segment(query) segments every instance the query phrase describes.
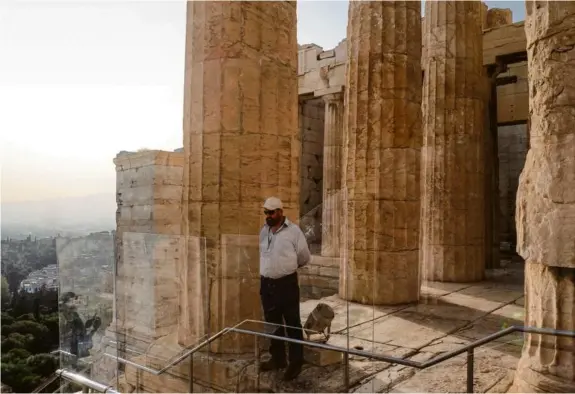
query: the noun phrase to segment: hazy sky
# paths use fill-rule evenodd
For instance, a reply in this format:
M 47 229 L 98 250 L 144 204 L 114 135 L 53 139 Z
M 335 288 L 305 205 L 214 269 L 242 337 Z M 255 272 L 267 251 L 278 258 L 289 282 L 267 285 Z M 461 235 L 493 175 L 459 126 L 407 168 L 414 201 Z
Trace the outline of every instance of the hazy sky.
M 32 200 L 115 191 L 115 171 L 112 160 L 119 151 L 143 148 L 171 150 L 182 146 L 183 81 L 185 26 L 185 1 L 130 1 L 120 2 L 105 0 L 90 2 L 80 0 L 57 2 L 42 0 L 31 2 L 3 0 L 0 5 L 0 130 L 1 134 L 0 161 L 2 166 L 1 201 Z M 345 37 L 348 1 L 299 1 L 298 6 L 298 42 L 315 43 L 329 50 Z M 488 1 L 490 7 L 513 8 L 514 21 L 524 20 L 524 2 Z

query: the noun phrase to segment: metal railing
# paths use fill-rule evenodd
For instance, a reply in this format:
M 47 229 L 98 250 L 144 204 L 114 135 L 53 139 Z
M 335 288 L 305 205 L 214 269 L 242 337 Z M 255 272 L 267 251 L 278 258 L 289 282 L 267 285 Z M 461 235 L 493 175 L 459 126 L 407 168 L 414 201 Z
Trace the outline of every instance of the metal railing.
M 193 393 L 193 355 L 200 350 L 225 334 L 232 332 L 255 336 L 255 357 L 257 381 L 256 379 L 256 390 L 259 391 L 260 375 L 260 351 L 258 338 L 265 338 L 300 344 L 304 346 L 344 353 L 344 391 L 348 392 L 350 388 L 349 375 L 349 355 L 353 355 L 400 365 L 416 368 L 422 370 L 433 366 L 467 352 L 467 372 L 466 393 L 474 393 L 474 350 L 478 347 L 510 334 L 517 332 L 575 338 L 575 331 L 560 330 L 518 326 L 512 326 L 475 341 L 445 354 L 424 362 L 419 362 L 371 352 L 296 339 L 250 330 L 237 328 L 241 325 L 248 322 L 270 324 L 265 322 L 250 320 L 245 320 L 235 326 L 226 328 L 191 348 L 159 370 L 154 369 L 107 353 L 103 354 L 121 363 L 126 364 L 155 375 L 160 375 L 186 358 L 190 357 L 189 386 L 189 392 Z
M 79 385 L 83 387 L 83 392 L 92 392 L 92 390 L 101 393 L 120 394 L 110 385 L 105 385 L 92 380 L 78 373 L 72 372 L 65 369 L 58 369 L 55 373 L 55 378 L 60 378 L 65 380 Z

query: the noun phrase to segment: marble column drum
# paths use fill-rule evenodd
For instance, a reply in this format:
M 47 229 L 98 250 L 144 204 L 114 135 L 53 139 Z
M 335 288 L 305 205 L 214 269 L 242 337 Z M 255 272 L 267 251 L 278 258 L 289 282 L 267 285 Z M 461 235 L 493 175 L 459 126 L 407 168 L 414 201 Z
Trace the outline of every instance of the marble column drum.
M 423 128 L 424 132 L 422 156 L 421 270 L 424 280 L 454 282 L 470 282 L 483 280 L 485 272 L 485 196 L 484 131 L 485 84 L 482 67 L 482 5 L 480 1 L 426 1 L 426 42 L 427 52 L 423 93 Z
M 284 202 L 286 216 L 296 221 L 299 216 L 299 169 L 300 143 L 298 127 L 296 1 L 259 2 L 237 1 L 188 2 L 184 110 L 184 168 L 183 225 L 188 247 L 179 269 L 181 292 L 179 332 L 179 344 L 188 345 L 247 319 L 262 320 L 259 294 L 259 258 L 258 235 L 264 220 L 262 205 L 266 197 L 277 196 Z M 253 352 L 254 337 L 230 334 L 213 343 L 212 351 L 231 353 Z
M 345 299 L 365 304 L 390 305 L 418 301 L 420 287 L 418 253 L 420 197 L 421 99 L 422 86 L 421 55 L 421 3 L 409 1 L 354 2 L 349 3 L 348 40 L 348 58 L 346 81 L 344 126 L 345 144 L 344 148 L 346 193 L 345 218 L 346 243 L 340 268 L 339 296 Z

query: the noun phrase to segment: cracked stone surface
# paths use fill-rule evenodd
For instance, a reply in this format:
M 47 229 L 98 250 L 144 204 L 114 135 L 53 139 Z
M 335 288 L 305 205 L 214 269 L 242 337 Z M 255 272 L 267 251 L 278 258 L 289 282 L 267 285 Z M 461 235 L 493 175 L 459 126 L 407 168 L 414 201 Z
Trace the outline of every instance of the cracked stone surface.
M 527 1 L 525 27 L 528 55 L 529 91 L 530 148 L 519 182 L 516 217 L 518 241 L 517 250 L 525 260 L 525 325 L 563 330 L 573 330 L 575 325 L 575 130 L 573 126 L 575 110 L 575 2 L 543 2 Z M 524 392 L 575 392 L 575 339 L 528 334 L 511 391 Z
M 390 305 L 416 301 L 419 297 L 419 239 L 421 119 L 421 3 L 410 1 L 355 2 L 349 2 L 348 39 L 348 59 L 346 77 L 344 128 L 345 139 L 344 156 L 345 179 L 348 192 L 345 217 L 345 252 L 346 262 L 341 266 L 339 294 L 342 298 L 365 304 Z
M 523 279 L 521 275 L 523 264 L 491 272 L 492 280 L 471 285 L 435 282 L 424 282 L 424 287 L 429 295 L 417 305 L 404 305 L 381 311 L 382 307 L 350 304 L 350 310 L 355 309 L 364 313 L 350 314 L 349 330 L 341 329 L 344 319 L 337 327 L 338 334 L 332 335 L 329 344 L 347 347 L 347 335 L 349 331 L 349 347 L 422 362 L 459 348 L 475 340 L 512 325 L 522 325 L 523 316 L 520 306 L 514 304 L 524 296 L 511 290 L 510 295 L 504 296 L 502 288 L 514 289 L 520 287 Z M 453 359 L 424 370 L 354 356 L 350 356 L 351 369 L 350 378 L 352 392 L 463 392 L 466 386 L 466 355 L 461 355 Z M 474 386 L 476 392 L 506 392 L 511 384 L 511 378 L 521 352 L 522 336 L 512 335 L 478 348 L 475 352 L 475 379 Z M 276 391 L 341 391 L 342 368 L 332 365 L 329 370 L 313 367 L 307 368 L 307 374 L 289 385 L 276 385 Z M 301 310 L 304 317 L 320 302 L 326 302 L 336 309 L 336 319 L 345 317 L 345 302 L 336 296 L 321 300 L 308 300 L 302 304 Z M 320 377 L 315 383 L 308 381 L 309 376 Z
M 446 353 L 460 348 L 478 338 L 486 336 L 508 325 L 521 325 L 523 317 L 515 314 L 521 309 L 516 303 L 522 296 L 501 298 L 500 286 L 516 287 L 521 284 L 523 264 L 497 271 L 492 280 L 467 286 L 434 282 L 423 283 L 432 295 L 417 304 L 388 307 L 368 306 L 346 301 L 334 295 L 320 300 L 308 300 L 301 303 L 301 313 L 303 321 L 320 301 L 334 307 L 336 315 L 328 345 L 347 347 L 349 331 L 349 348 L 422 362 L 427 361 Z M 466 354 L 423 370 L 350 354 L 350 392 L 463 392 L 466 386 Z M 255 392 L 256 380 L 253 350 L 243 354 L 218 354 L 198 353 L 194 359 L 194 389 L 203 392 L 214 391 Z M 513 373 L 521 353 L 521 338 L 509 336 L 499 341 L 490 343 L 475 350 L 475 392 L 506 392 L 511 384 Z M 292 382 L 283 382 L 281 378 L 284 371 L 260 373 L 260 392 L 344 392 L 344 369 L 338 364 L 322 367 L 306 364 L 300 376 Z M 138 387 L 151 391 L 172 392 L 187 392 L 189 364 L 186 360 L 161 377 L 144 373 L 138 378 L 133 367 L 128 367 L 122 380 L 125 386 Z M 159 339 L 147 352 L 134 360 L 158 369 L 185 350 L 177 343 L 177 333 Z M 473 295 L 460 294 L 471 287 Z M 265 354 L 266 342 L 261 340 L 260 345 Z M 518 275 L 507 275 L 512 270 Z
M 421 254 L 422 278 L 429 280 L 452 282 L 472 282 L 482 280 L 485 274 L 485 213 L 484 188 L 485 184 L 484 139 L 485 80 L 483 74 L 482 6 L 480 1 L 431 1 L 425 3 L 425 43 L 427 51 L 423 92 L 423 124 L 421 222 Z

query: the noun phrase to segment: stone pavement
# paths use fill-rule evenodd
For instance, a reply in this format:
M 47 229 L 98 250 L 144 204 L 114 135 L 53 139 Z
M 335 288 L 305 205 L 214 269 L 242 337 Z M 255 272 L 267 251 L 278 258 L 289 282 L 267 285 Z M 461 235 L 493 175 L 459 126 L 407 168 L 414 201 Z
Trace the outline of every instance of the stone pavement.
M 346 348 L 348 333 L 350 347 L 418 361 L 425 361 L 509 326 L 523 324 L 523 264 L 515 263 L 504 268 L 490 271 L 486 281 L 479 283 L 463 284 L 427 282 L 422 286 L 422 299 L 419 304 L 390 307 L 374 307 L 352 303 L 347 304 L 336 295 L 318 300 L 309 300 L 302 303 L 301 309 L 303 323 L 318 302 L 325 302 L 334 308 L 336 315 L 332 325 L 332 336 L 328 343 Z M 463 392 L 466 387 L 466 355 L 464 354 L 425 370 L 389 364 L 360 357 L 350 356 L 350 383 L 352 392 Z M 475 350 L 475 392 L 505 392 L 510 385 L 522 346 L 522 334 L 512 334 Z M 338 363 L 324 367 L 306 365 L 300 376 L 293 382 L 283 383 L 278 372 L 262 373 L 260 383 L 261 391 L 286 392 L 339 392 L 343 390 L 343 369 Z

